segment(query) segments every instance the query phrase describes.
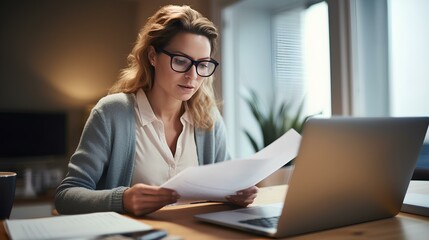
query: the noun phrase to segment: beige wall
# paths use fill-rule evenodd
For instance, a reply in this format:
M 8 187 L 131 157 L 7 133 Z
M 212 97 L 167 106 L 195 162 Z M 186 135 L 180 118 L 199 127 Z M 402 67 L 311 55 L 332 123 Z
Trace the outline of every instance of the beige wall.
M 190 6 L 204 15 L 204 16 L 209 17 L 210 9 L 210 0 L 159 0 L 155 1 L 137 1 L 139 4 L 138 18 L 137 21 L 139 25 L 140 26 L 141 26 L 146 22 L 147 18 L 157 11 L 159 8 L 165 5 L 171 4 L 178 5 L 188 5 Z
M 93 102 L 106 93 L 106 89 L 115 81 L 119 69 L 125 65 L 125 58 L 135 37 L 135 3 L 131 1 L 107 1 L 103 0 L 81 1 L 66 0 L 62 1 L 8 1 L 7 10 L 2 9 L 2 41 L 1 48 L 2 62 L 1 66 L 2 80 L 0 99 L 0 108 L 39 109 L 58 109 L 79 108 Z
M 74 151 L 81 132 L 83 113 L 87 105 L 93 104 L 102 96 L 106 94 L 107 90 L 116 79 L 119 71 L 126 63 L 126 57 L 135 38 L 136 20 L 136 1 L 90 0 L 67 0 L 57 1 L 53 0 L 23 1 L 7 0 L 1 3 L 1 30 L 0 99 L 0 110 L 25 111 L 66 111 L 69 116 L 69 152 Z

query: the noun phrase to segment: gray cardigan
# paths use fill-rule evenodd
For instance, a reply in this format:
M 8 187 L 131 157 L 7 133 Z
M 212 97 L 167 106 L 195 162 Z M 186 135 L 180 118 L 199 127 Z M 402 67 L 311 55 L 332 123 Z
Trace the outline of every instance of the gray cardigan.
M 124 191 L 130 186 L 134 166 L 136 149 L 135 118 L 134 112 L 135 94 L 129 94 L 119 93 L 106 96 L 100 100 L 91 112 L 83 131 L 79 144 L 68 165 L 68 173 L 57 189 L 55 197 L 55 207 L 60 214 L 71 214 L 106 211 L 124 212 L 122 200 Z M 226 160 L 230 158 L 227 148 L 225 128 L 221 115 L 217 112 L 214 128 L 210 130 L 195 129 L 195 138 L 199 165 L 209 164 Z

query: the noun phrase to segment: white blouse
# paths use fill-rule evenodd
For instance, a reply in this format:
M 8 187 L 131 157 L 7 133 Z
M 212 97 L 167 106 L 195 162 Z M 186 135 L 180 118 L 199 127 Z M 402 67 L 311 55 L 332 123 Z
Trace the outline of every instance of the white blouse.
M 159 186 L 177 174 L 184 169 L 191 166 L 197 166 L 198 162 L 197 153 L 194 135 L 194 128 L 193 123 L 188 114 L 187 107 L 185 104 L 185 113 L 181 116 L 180 121 L 184 125 L 178 139 L 174 157 L 167 143 L 165 135 L 163 122 L 156 117 L 144 91 L 140 89 L 136 94 L 135 117 L 136 115 L 136 156 L 131 185 L 138 183 Z

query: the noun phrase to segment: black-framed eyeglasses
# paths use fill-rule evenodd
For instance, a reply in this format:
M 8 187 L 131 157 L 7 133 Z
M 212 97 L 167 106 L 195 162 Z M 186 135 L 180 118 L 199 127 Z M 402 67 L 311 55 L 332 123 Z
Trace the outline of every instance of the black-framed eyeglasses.
M 192 66 L 196 66 L 196 72 L 199 76 L 204 77 L 208 77 L 212 75 L 215 71 L 219 63 L 213 59 L 196 61 L 186 56 L 178 54 L 174 54 L 167 51 L 163 49 L 158 49 L 158 51 L 170 56 L 171 59 L 170 64 L 171 68 L 175 71 L 181 73 L 187 72 Z

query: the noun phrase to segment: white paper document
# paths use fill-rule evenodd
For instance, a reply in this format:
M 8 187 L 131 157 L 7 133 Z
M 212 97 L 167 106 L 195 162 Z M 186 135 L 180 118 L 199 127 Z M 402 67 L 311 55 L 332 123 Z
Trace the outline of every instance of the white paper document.
M 225 196 L 229 195 L 233 195 L 238 191 L 253 186 L 286 164 L 297 156 L 300 143 L 301 137 L 295 130 L 291 129 L 286 133 L 268 146 L 248 158 L 222 162 L 214 164 L 187 168 L 161 186 L 161 187 L 172 189 L 178 192 L 182 199 L 188 199 L 221 201 L 225 201 Z
M 150 226 L 114 212 L 101 212 L 99 213 L 84 214 L 41 218 L 13 220 L 7 220 L 4 222 L 5 228 L 12 240 L 42 239 L 46 240 L 53 239 L 89 239 L 92 237 L 115 234 L 125 233 L 141 231 L 152 229 Z
M 416 214 L 425 216 L 429 216 L 429 194 L 411 193 L 407 193 L 404 199 L 401 211 Z

